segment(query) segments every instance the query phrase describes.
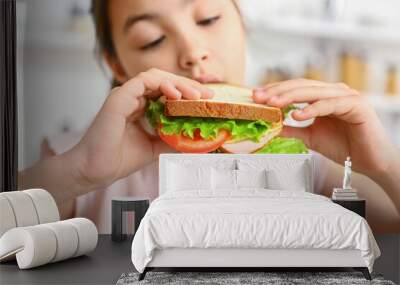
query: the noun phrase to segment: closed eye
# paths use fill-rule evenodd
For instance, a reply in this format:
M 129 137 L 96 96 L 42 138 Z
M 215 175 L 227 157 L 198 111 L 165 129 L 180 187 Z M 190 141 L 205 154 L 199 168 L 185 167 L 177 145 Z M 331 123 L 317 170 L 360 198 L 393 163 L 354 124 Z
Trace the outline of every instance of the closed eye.
M 208 26 L 213 24 L 218 21 L 221 17 L 220 15 L 213 17 L 202 20 L 197 22 L 198 25 L 203 26 Z
M 165 37 L 166 36 L 161 36 L 161 37 L 141 47 L 140 46 L 140 50 L 148 50 L 152 48 L 156 47 L 162 43 L 164 41 Z

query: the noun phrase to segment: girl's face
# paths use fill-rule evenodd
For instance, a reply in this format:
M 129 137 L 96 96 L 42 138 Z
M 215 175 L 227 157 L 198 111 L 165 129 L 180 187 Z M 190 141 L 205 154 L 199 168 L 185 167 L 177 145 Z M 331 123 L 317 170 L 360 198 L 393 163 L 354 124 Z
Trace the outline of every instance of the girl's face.
M 231 0 L 111 0 L 109 6 L 109 15 L 112 37 L 116 53 L 114 57 L 106 55 L 109 64 L 114 73 L 115 77 L 121 84 L 141 72 L 152 68 L 156 68 L 194 79 L 203 83 L 212 82 L 225 82 L 243 85 L 245 64 L 245 48 L 244 31 L 239 13 Z

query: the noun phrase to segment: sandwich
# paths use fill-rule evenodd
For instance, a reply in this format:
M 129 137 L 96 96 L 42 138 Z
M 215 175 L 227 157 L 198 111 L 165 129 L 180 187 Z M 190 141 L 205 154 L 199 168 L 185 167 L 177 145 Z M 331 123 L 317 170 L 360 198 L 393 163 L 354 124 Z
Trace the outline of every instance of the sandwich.
M 213 99 L 189 100 L 166 100 L 164 96 L 156 100 L 149 100 L 145 116 L 151 128 L 150 132 L 155 133 L 167 144 L 177 151 L 188 153 L 204 153 L 217 152 L 238 154 L 243 153 L 308 153 L 307 149 L 302 141 L 294 138 L 288 138 L 278 137 L 282 129 L 285 111 L 278 108 L 255 103 L 252 98 L 252 90 L 247 88 L 223 84 L 210 84 L 206 85 L 215 92 Z

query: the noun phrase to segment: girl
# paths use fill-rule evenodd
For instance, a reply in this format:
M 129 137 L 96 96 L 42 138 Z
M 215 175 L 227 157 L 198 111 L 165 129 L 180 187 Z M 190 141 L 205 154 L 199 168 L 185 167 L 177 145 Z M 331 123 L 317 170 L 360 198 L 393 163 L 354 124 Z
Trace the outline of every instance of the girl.
M 101 233 L 110 230 L 110 195 L 145 195 L 155 199 L 157 195 L 157 159 L 160 153 L 173 151 L 159 140 L 149 137 L 137 122 L 143 115 L 147 97 L 163 94 L 171 99 L 190 99 L 209 98 L 214 95 L 201 83 L 222 82 L 243 85 L 245 61 L 245 31 L 235 2 L 230 0 L 93 0 L 93 12 L 100 51 L 114 75 L 114 86 L 101 109 L 85 134 L 65 152 L 50 142 L 53 149 L 36 165 L 20 174 L 20 188 L 42 187 L 51 192 L 59 205 L 62 217 L 66 218 L 74 215 L 87 216 L 96 222 Z M 296 102 L 308 102 L 309 106 L 292 114 L 298 121 L 316 118 L 314 125 L 304 129 L 285 128 L 282 135 L 298 137 L 304 140 L 308 147 L 320 153 L 327 158 L 320 162 L 316 176 L 321 179 L 316 191 L 329 197 L 333 186 L 341 185 L 342 169 L 333 162 L 342 164 L 346 156 L 351 156 L 354 170 L 364 175 L 354 183 L 360 195 L 368 200 L 368 221 L 376 232 L 400 232 L 400 152 L 390 143 L 376 114 L 365 98 L 342 83 L 328 83 L 299 79 L 269 85 L 254 89 L 253 98 L 255 102 L 280 107 Z

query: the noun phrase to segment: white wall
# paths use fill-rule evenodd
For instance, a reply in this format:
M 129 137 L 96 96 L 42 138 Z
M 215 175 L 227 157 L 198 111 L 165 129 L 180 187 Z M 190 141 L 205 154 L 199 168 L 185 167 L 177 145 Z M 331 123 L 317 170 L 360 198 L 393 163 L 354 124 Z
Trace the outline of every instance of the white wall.
M 93 52 L 94 46 L 93 25 L 87 25 L 87 18 L 82 25 L 82 31 L 75 32 L 70 30 L 69 11 L 74 1 L 68 0 L 36 0 L 34 1 L 18 1 L 25 3 L 27 8 L 26 29 L 23 69 L 18 72 L 23 72 L 23 97 L 20 118 L 23 122 L 24 134 L 21 138 L 24 148 L 20 149 L 21 159 L 19 167 L 21 169 L 30 165 L 39 159 L 40 144 L 45 136 L 51 136 L 61 132 L 66 128 L 72 131 L 82 131 L 87 127 L 101 106 L 107 95 L 109 87 L 108 81 L 98 64 Z M 88 6 L 89 0 L 82 0 L 83 6 Z
M 79 131 L 85 129 L 98 111 L 107 94 L 108 84 L 93 57 L 90 53 L 85 53 L 70 51 L 64 51 L 36 49 L 28 49 L 25 54 L 25 110 L 25 134 L 26 164 L 29 165 L 37 160 L 40 143 L 44 136 L 53 135 L 62 132 L 64 127 L 74 131 Z

